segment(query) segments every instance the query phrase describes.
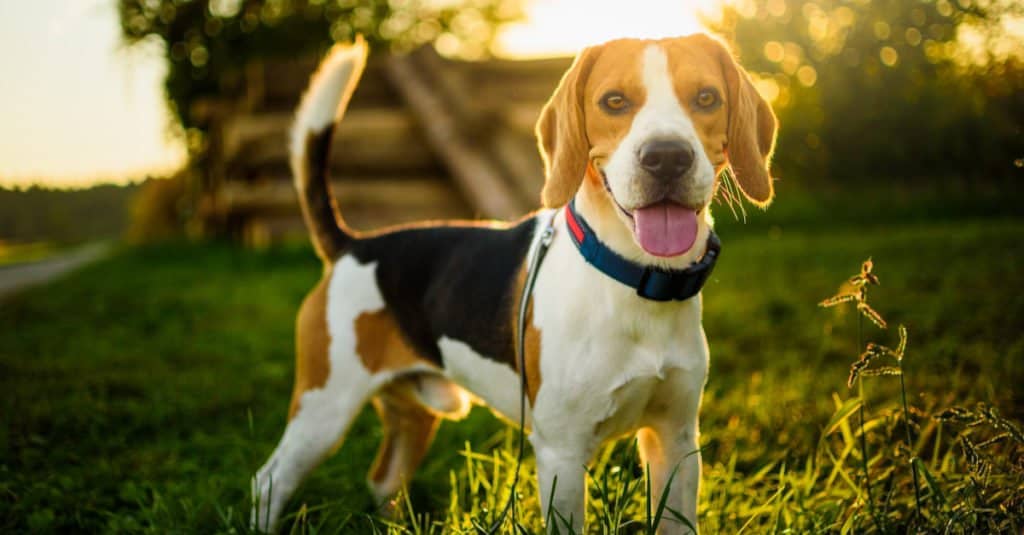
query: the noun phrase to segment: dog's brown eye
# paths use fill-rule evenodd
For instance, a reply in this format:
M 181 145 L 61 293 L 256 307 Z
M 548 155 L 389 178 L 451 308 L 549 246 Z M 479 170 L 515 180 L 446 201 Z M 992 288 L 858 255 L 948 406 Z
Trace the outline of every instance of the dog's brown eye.
M 604 94 L 600 102 L 601 107 L 606 111 L 610 113 L 620 113 L 628 109 L 630 102 L 622 93 L 615 91 Z
M 696 98 L 696 103 L 698 107 L 706 109 L 714 107 L 719 101 L 719 97 L 717 91 L 712 88 L 706 88 L 701 90 L 700 90 Z

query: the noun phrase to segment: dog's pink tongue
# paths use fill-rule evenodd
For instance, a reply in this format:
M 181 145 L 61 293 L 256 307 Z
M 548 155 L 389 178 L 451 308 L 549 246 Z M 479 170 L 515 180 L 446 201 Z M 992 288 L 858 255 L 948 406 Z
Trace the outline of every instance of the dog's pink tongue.
M 697 216 L 695 211 L 675 203 L 667 202 L 661 202 L 637 209 L 633 213 L 635 228 L 635 236 L 638 242 L 645 251 L 656 256 L 667 257 L 676 256 L 684 253 L 692 247 L 696 239 L 697 229 Z

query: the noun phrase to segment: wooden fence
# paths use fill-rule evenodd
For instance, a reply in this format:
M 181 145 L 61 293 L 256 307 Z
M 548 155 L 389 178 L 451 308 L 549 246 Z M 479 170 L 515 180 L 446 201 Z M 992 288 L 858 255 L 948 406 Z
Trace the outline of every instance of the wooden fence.
M 334 190 L 345 218 L 354 228 L 365 229 L 416 220 L 461 217 L 512 219 L 537 207 L 543 172 L 532 129 L 541 108 L 570 62 L 569 58 L 522 61 L 498 60 L 466 62 L 443 59 L 429 46 L 407 55 L 372 57 L 344 121 L 336 131 L 331 164 Z M 255 63 L 245 68 L 240 96 L 231 102 L 204 103 L 193 112 L 203 114 L 209 132 L 206 156 L 203 163 L 198 215 L 207 231 L 233 235 L 255 245 L 304 232 L 288 168 L 287 137 L 293 111 L 316 63 L 311 57 L 285 61 Z

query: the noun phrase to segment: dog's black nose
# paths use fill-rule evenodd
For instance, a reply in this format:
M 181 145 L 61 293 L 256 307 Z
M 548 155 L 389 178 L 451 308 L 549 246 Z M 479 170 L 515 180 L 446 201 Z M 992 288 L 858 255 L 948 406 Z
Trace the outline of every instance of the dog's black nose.
M 657 179 L 668 181 L 681 178 L 692 166 L 694 159 L 694 151 L 689 144 L 676 140 L 656 140 L 645 143 L 640 147 L 639 158 L 641 167 Z

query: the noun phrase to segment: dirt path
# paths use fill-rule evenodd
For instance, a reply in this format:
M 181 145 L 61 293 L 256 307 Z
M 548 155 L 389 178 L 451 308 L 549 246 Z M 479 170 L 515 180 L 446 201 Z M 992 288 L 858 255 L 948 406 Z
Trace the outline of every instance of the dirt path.
M 83 246 L 67 253 L 43 260 L 23 263 L 0 267 L 0 299 L 26 288 L 48 282 L 100 258 L 107 254 L 111 248 L 110 243 L 97 243 Z

